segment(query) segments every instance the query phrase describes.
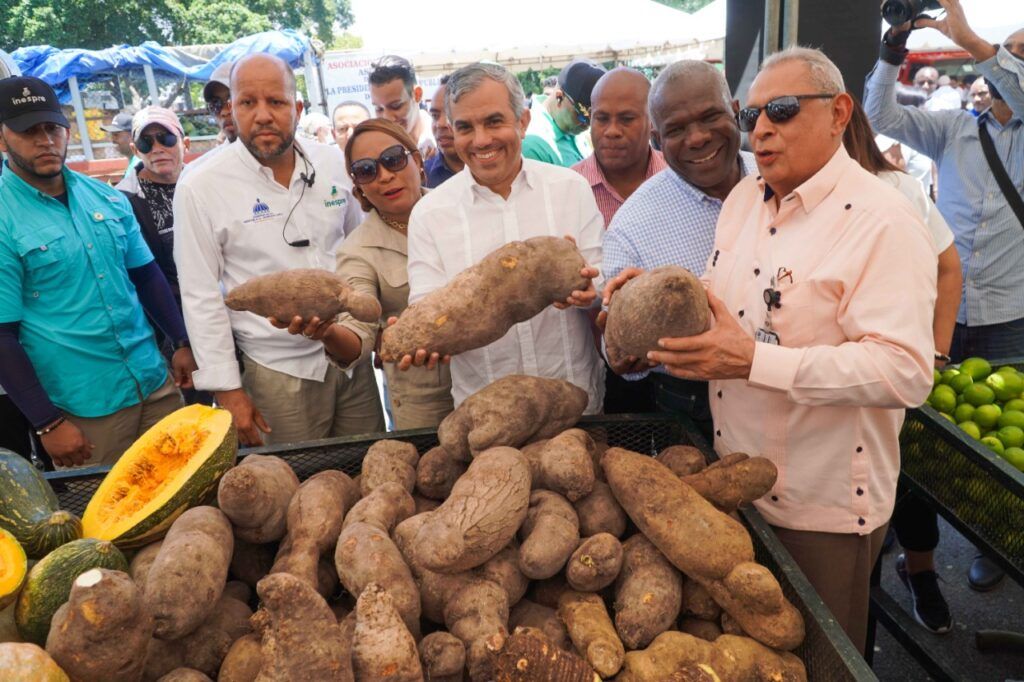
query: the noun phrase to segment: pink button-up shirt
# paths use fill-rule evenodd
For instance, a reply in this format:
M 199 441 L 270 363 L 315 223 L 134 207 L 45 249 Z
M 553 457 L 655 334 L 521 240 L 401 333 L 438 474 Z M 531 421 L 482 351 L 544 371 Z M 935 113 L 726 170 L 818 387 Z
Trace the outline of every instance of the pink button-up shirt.
M 760 177 L 746 176 L 724 202 L 704 280 L 751 336 L 766 323 L 765 289 L 774 285 L 781 294 L 781 307 L 772 309 L 769 321 L 781 344 L 757 343 L 749 380 L 710 381 L 710 397 L 716 431 L 715 446 L 717 453 L 745 452 L 770 458 L 779 470 L 777 484 L 756 506 L 769 523 L 796 530 L 866 534 L 890 520 L 900 463 L 898 437 L 906 407 L 921 405 L 931 389 L 934 347 L 932 324 L 936 293 L 937 262 L 927 229 L 906 199 L 891 186 L 862 169 L 841 147 L 820 171 L 786 197 L 766 198 L 766 185 Z
M 606 229 L 617 211 L 625 201 L 610 183 L 606 179 L 598 163 L 596 154 L 591 154 L 587 159 L 574 165 L 572 169 L 579 173 L 590 183 L 598 208 L 604 219 L 604 225 Z M 652 148 L 644 178 L 646 180 L 665 169 L 667 165 L 661 152 Z

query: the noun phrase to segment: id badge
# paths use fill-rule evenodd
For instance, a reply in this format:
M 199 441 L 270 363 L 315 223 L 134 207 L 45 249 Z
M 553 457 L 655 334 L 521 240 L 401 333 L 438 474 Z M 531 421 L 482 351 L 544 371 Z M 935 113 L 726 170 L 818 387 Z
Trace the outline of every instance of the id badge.
M 778 334 L 771 330 L 764 327 L 756 329 L 755 336 L 755 341 L 775 345 L 780 345 L 780 340 Z

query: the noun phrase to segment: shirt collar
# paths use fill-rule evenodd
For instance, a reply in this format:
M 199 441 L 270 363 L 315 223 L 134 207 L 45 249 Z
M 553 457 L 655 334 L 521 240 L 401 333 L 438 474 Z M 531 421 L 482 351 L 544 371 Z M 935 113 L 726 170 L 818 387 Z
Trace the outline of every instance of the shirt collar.
M 841 143 L 837 150 L 828 162 L 810 178 L 793 190 L 792 195 L 798 196 L 806 213 L 812 212 L 833 190 L 848 167 L 851 160 L 844 147 Z M 767 201 L 776 195 L 763 178 L 759 176 L 758 184 L 764 193 L 764 200 Z
M 407 237 L 387 225 L 380 216 L 376 209 L 372 209 L 366 216 L 361 228 L 364 232 L 362 240 L 363 246 L 387 249 L 406 255 L 408 247 Z
M 662 172 L 667 174 L 674 179 L 679 186 L 696 201 L 709 201 L 721 203 L 721 200 L 709 195 L 689 182 L 670 167 L 666 167 Z M 740 179 L 750 174 L 757 168 L 752 154 L 740 151 L 737 157 L 737 163 L 739 164 L 741 173 Z
M 561 139 L 569 139 L 574 140 L 575 136 L 569 133 L 562 131 L 546 108 L 542 109 L 543 117 L 545 117 L 550 125 L 556 140 Z
M 608 181 L 604 175 L 603 170 L 597 160 L 596 154 L 592 153 L 589 157 L 579 164 L 576 169 L 589 183 L 592 188 L 603 184 L 607 189 L 617 195 L 617 193 Z M 648 179 L 660 171 L 656 169 L 657 163 L 656 151 L 649 147 L 648 162 L 645 169 L 644 180 Z
M 512 192 L 510 193 L 509 198 L 515 193 L 518 187 L 523 186 L 532 189 L 540 179 L 537 177 L 537 169 L 530 166 L 533 162 L 523 157 L 521 169 L 512 183 Z M 495 197 L 501 198 L 489 188 L 478 183 L 467 167 L 464 168 L 465 174 L 468 178 L 471 200 L 474 202 L 480 199 L 486 200 Z
M 50 196 L 38 190 L 20 177 L 10 167 L 9 162 L 5 159 L 3 162 L 4 169 L 0 176 L 0 186 L 9 186 L 10 190 L 29 197 L 48 197 Z M 70 193 L 77 181 L 75 175 L 67 166 L 64 166 L 61 171 L 64 178 L 65 186 L 65 192 Z
M 276 184 L 272 170 L 259 162 L 244 144 L 240 137 L 234 142 L 229 144 L 235 149 L 244 166 L 264 178 Z M 289 188 L 293 185 L 298 178 L 300 173 L 305 172 L 305 166 L 303 163 L 303 157 L 297 154 L 296 161 L 290 183 Z M 305 157 L 310 165 L 309 158 L 309 153 L 302 145 L 297 137 L 293 140 L 293 146 L 301 152 Z

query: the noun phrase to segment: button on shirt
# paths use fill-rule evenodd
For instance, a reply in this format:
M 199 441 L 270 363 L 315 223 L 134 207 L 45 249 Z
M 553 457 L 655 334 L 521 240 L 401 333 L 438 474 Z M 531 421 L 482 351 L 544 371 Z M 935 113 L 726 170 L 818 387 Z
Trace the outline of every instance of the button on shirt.
M 79 417 L 101 417 L 136 404 L 166 382 L 168 372 L 127 271 L 154 260 L 125 197 L 117 190 L 66 169 L 63 173 L 68 199 L 68 206 L 28 185 L 7 167 L 0 176 L 0 270 L 0 323 L 19 322 L 20 340 L 49 398 L 61 409 Z
M 308 167 L 299 156 L 288 188 L 276 183 L 270 169 L 261 165 L 239 140 L 178 181 L 174 202 L 175 222 L 174 256 L 179 276 L 184 317 L 199 369 L 192 376 L 197 389 L 215 391 L 233 390 L 241 387 L 234 340 L 243 352 L 259 364 L 298 378 L 322 381 L 329 366 L 321 344 L 272 327 L 266 319 L 252 313 L 231 311 L 224 304 L 222 290 L 229 291 L 254 277 L 290 269 L 305 268 L 335 269 L 335 252 L 345 235 L 361 222 L 361 212 L 341 181 L 345 172 L 337 146 L 295 141 L 308 158 Z M 309 176 L 315 171 L 314 186 L 307 186 L 299 174 Z M 292 247 L 286 241 L 310 240 L 310 246 Z
M 533 114 L 522 145 L 522 154 L 526 158 L 568 168 L 583 160 L 584 156 L 578 147 L 575 135 L 563 132 L 556 124 L 551 116 L 541 102 L 536 102 Z
M 607 181 L 595 155 L 589 157 L 571 168 L 580 174 L 590 183 L 598 208 L 602 214 L 606 229 L 615 214 L 625 201 L 614 187 Z M 647 166 L 644 177 L 645 181 L 667 168 L 662 153 L 651 148 Z
M 928 231 L 905 197 L 885 182 L 862 169 L 841 146 L 826 166 L 777 205 L 761 180 L 747 176 L 725 201 L 704 280 L 749 335 L 767 323 L 764 293 L 775 275 L 781 307 L 772 309 L 771 326 L 780 338 L 780 345 L 757 342 L 749 380 L 710 381 L 711 406 L 716 430 L 715 450 L 722 455 L 739 451 L 768 458 L 778 467 L 778 479 L 770 494 L 754 504 L 771 524 L 796 530 L 866 534 L 887 522 L 893 510 L 900 461 L 898 435 L 906 407 L 920 405 L 931 389 L 933 354 L 932 320 L 936 295 L 936 255 Z
M 895 85 L 899 67 L 880 61 L 867 79 L 864 101 L 865 110 L 875 130 L 911 146 L 934 159 L 938 167 L 938 208 L 953 231 L 963 270 L 964 291 L 957 321 L 972 326 L 988 325 L 1024 318 L 1024 229 L 1002 193 L 986 160 L 979 139 L 979 121 L 984 121 L 1007 173 L 1019 191 L 1024 192 L 1024 65 L 1002 46 L 994 57 L 976 65 L 978 72 L 996 86 L 1013 112 L 1013 116 L 1004 127 L 988 111 L 976 117 L 963 110 L 928 112 L 896 104 Z
M 470 172 L 460 173 L 419 201 L 412 212 L 408 238 L 410 305 L 440 287 L 499 247 L 510 242 L 541 236 L 572 236 L 587 263 L 600 270 L 603 222 L 587 182 L 572 170 L 525 159 L 507 200 L 475 182 Z M 531 320 L 517 324 L 500 339 L 484 347 L 454 356 L 450 362 L 455 405 L 494 381 L 510 374 L 524 374 L 566 380 L 586 390 L 589 396 L 588 414 L 597 413 L 603 402 L 604 368 L 594 346 L 587 311 L 576 307 L 559 311 L 550 305 Z M 594 283 L 599 291 L 602 283 L 597 279 Z

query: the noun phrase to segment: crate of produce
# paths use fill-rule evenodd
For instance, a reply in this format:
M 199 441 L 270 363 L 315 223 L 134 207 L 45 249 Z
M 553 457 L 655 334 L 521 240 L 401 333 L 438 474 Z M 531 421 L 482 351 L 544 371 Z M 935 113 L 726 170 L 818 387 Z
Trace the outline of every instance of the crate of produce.
M 1017 582 L 1024 582 L 1024 473 L 1013 464 L 1015 452 L 989 441 L 989 445 L 928 404 L 908 411 L 900 436 L 902 478 L 913 489 L 929 501 L 953 525 L 1007 571 Z M 1024 370 L 1024 359 L 990 361 L 993 368 L 1008 367 Z M 1011 454 L 1010 460 L 998 453 L 1000 449 Z M 1002 400 L 1004 407 L 1016 407 Z M 983 426 L 982 435 L 991 429 Z M 998 431 L 998 421 L 991 430 Z
M 751 508 L 741 513 L 754 541 L 758 561 L 768 567 L 778 579 L 786 596 L 802 612 L 806 627 L 806 639 L 795 652 L 805 662 L 809 679 L 836 682 L 844 680 L 872 680 L 876 678 L 762 518 Z M 401 432 L 337 438 L 285 446 L 250 449 L 244 453 L 275 454 L 287 460 L 302 480 L 324 469 L 339 469 L 354 476 L 359 473 L 363 456 L 370 445 L 380 439 L 397 439 L 414 443 L 422 454 L 438 443 L 435 430 L 413 430 Z M 594 436 L 612 445 L 652 455 L 672 444 L 693 444 L 713 458 L 712 452 L 692 425 L 669 415 L 648 414 L 585 417 L 579 425 Z M 47 477 L 57 492 L 63 508 L 81 515 L 106 471 L 104 466 L 73 471 L 48 473 Z

